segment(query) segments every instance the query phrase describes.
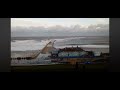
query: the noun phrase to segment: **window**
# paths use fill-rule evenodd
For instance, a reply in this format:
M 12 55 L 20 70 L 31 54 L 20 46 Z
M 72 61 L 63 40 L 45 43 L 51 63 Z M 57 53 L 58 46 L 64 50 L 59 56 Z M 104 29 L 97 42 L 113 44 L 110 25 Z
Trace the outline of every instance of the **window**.
M 83 51 L 81 53 L 80 51 L 80 56 L 86 55 L 88 53 Z
M 79 52 L 69 52 L 69 56 L 79 56 Z
M 60 52 L 58 56 L 61 57 L 68 56 L 68 52 Z

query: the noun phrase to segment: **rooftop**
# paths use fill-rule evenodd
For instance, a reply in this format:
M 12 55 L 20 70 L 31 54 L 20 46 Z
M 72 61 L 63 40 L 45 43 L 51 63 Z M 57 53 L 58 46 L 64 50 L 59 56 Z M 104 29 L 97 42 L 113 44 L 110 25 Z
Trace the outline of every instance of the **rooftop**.
M 59 49 L 59 51 L 68 51 L 72 52 L 73 50 L 73 52 L 76 51 L 85 51 L 81 48 L 79 47 L 65 47 L 67 48 Z

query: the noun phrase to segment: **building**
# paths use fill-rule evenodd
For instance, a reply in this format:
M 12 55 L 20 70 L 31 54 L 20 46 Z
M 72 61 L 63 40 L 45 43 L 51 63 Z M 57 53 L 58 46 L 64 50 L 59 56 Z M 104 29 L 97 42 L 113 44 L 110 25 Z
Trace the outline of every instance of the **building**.
M 53 50 L 51 53 L 51 57 L 52 61 L 54 61 L 55 63 L 55 61 L 63 63 L 63 62 L 68 63 L 75 64 L 77 62 L 85 62 L 91 60 L 93 60 L 91 59 L 95 57 L 94 52 L 90 51 L 86 51 L 79 47 L 68 47 L 70 48 L 65 47 L 67 48 Z

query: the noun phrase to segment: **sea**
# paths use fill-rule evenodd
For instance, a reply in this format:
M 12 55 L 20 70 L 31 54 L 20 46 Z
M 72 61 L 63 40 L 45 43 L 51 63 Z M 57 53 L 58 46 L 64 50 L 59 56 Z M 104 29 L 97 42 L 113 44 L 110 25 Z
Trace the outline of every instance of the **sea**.
M 44 36 L 40 37 L 11 37 L 11 51 L 21 51 L 36 50 L 40 50 L 51 40 L 56 40 L 54 44 L 54 47 L 57 48 L 73 47 L 78 47 L 76 46 L 83 48 L 84 50 L 91 51 L 95 51 L 109 53 L 109 36 Z
M 27 55 L 25 54 L 30 54 L 32 50 L 32 52 L 37 52 L 38 50 L 42 50 L 49 41 L 54 40 L 55 40 L 54 45 L 55 48 L 59 48 L 72 47 L 80 47 L 87 51 L 101 52 L 105 53 L 109 53 L 109 37 L 107 36 L 63 36 L 65 37 L 61 36 L 48 37 L 43 36 L 45 37 L 11 37 L 11 57 L 24 56 L 24 54 Z M 30 60 L 11 60 L 11 65 L 14 66 L 19 65 L 17 66 L 30 65 L 44 65 L 59 64 L 57 63 L 53 63 L 49 57 L 48 59 L 49 53 L 48 55 L 46 54 L 40 54 L 36 59 Z

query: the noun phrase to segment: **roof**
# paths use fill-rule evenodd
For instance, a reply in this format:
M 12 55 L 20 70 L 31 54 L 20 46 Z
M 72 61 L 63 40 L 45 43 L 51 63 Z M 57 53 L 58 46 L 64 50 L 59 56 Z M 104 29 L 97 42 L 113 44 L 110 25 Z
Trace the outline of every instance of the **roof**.
M 82 48 L 78 47 L 65 47 L 67 48 L 59 49 L 59 51 L 71 51 L 69 52 L 76 51 L 84 51 Z

